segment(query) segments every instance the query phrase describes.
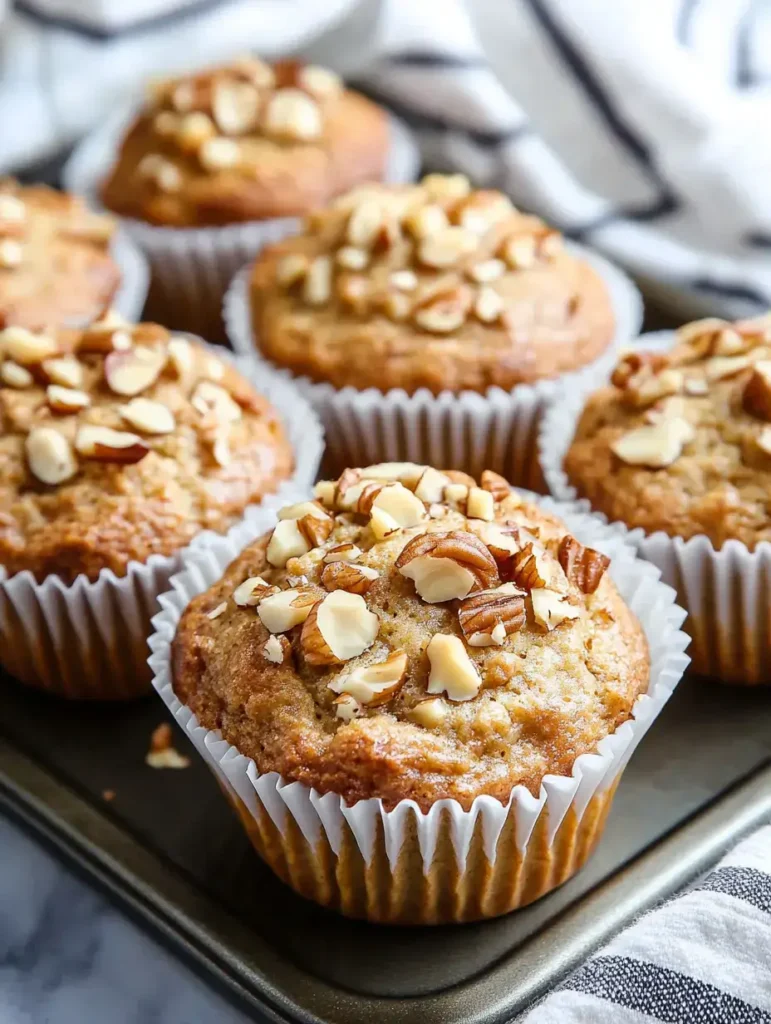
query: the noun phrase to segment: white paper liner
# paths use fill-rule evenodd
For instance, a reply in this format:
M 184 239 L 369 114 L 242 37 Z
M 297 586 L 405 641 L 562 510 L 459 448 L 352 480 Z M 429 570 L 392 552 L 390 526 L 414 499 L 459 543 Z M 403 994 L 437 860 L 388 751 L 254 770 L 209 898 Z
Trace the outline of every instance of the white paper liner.
M 333 473 L 350 466 L 405 460 L 463 470 L 478 478 L 484 468 L 494 470 L 516 485 L 541 490 L 542 482 L 536 446 L 538 424 L 557 387 L 557 380 L 542 380 L 530 385 L 522 384 L 508 391 L 493 386 L 484 393 L 445 391 L 436 396 L 424 387 L 411 395 L 399 387 L 384 393 L 374 388 L 359 391 L 352 387 L 341 388 L 295 376 L 259 355 L 253 329 L 249 298 L 250 267 L 241 268 L 227 292 L 223 312 L 227 334 L 236 352 L 253 354 L 274 370 L 293 380 L 321 417 L 327 438 L 326 467 Z M 618 348 L 637 335 L 643 319 L 642 298 L 631 280 L 617 267 L 589 249 L 569 243 L 568 250 L 591 265 L 604 280 L 610 294 L 617 327 L 612 343 L 595 363 L 560 378 L 569 387 L 580 387 L 580 382 L 596 366 L 610 367 L 616 362 Z
M 110 251 L 121 272 L 121 282 L 110 306 L 127 320 L 134 322 L 140 321 L 147 296 L 150 277 L 149 265 L 142 251 L 123 230 L 118 229 L 111 242 Z
M 121 699 L 140 695 L 150 690 L 150 674 L 147 667 L 147 639 L 158 596 L 168 588 L 171 577 L 182 568 L 180 553 L 170 556 L 152 555 L 146 563 L 130 562 L 126 575 L 118 578 L 111 570 L 102 570 L 95 582 L 79 576 L 70 586 L 53 575 L 38 583 L 29 570 L 9 576 L 0 565 L 0 662 L 12 676 L 30 685 L 72 698 Z M 317 474 L 323 446 L 322 429 L 312 409 L 290 384 L 266 372 L 249 360 L 236 358 L 219 348 L 211 347 L 216 357 L 228 359 L 278 410 L 296 459 L 293 475 L 260 503 L 246 507 L 243 518 L 230 529 L 238 536 L 238 526 L 248 523 L 251 530 L 263 533 L 274 521 L 276 509 L 307 494 Z M 219 535 L 206 531 L 192 540 L 191 549 L 207 537 Z
M 236 796 L 256 821 L 263 810 L 281 832 L 293 820 L 307 842 L 309 855 L 328 846 L 336 857 L 340 855 L 342 833 L 350 828 L 365 863 L 370 864 L 381 828 L 390 870 L 394 871 L 408 826 L 415 821 L 424 874 L 431 869 L 442 815 L 450 814 L 452 842 L 459 869 L 464 870 L 471 836 L 478 817 L 482 818 L 484 851 L 490 864 L 495 864 L 498 838 L 513 814 L 517 849 L 525 851 L 539 817 L 546 814 L 550 844 L 570 807 L 580 819 L 592 798 L 608 790 L 618 778 L 633 751 L 670 696 L 690 659 L 684 653 L 689 638 L 679 629 L 685 614 L 675 603 L 672 589 L 659 582 L 656 569 L 636 558 L 620 532 L 579 510 L 576 504 L 560 504 L 548 498 L 538 500 L 543 508 L 559 515 L 576 537 L 613 558 L 610 571 L 621 593 L 641 621 L 650 646 L 651 670 L 649 691 L 636 700 L 631 719 L 599 743 L 596 752 L 578 756 L 570 776 L 547 775 L 536 798 L 523 786 L 516 786 L 506 806 L 490 796 L 477 797 L 468 811 L 452 799 L 439 800 L 424 814 L 415 802 L 405 799 L 389 812 L 379 799 L 364 799 L 351 806 L 333 792 L 323 795 L 300 782 L 289 782 L 276 773 L 259 774 L 255 763 L 222 738 L 219 732 L 206 729 L 172 691 L 170 648 L 181 614 L 191 599 L 217 581 L 242 548 L 258 534 L 247 525 L 224 538 L 208 537 L 206 545 L 183 553 L 184 570 L 172 579 L 172 589 L 160 598 L 161 611 L 153 619 L 154 632 L 149 641 L 155 689 L 231 797 Z
M 622 529 L 641 556 L 659 568 L 663 581 L 676 589 L 680 601 L 689 613 L 686 628 L 694 640 L 690 651 L 694 671 L 729 682 L 744 684 L 771 683 L 771 542 L 762 542 L 752 552 L 740 541 L 730 540 L 718 551 L 706 535 L 698 535 L 686 540 L 681 537 L 670 537 L 661 530 L 648 535 L 642 528 L 630 529 L 620 522 L 615 527 Z M 570 389 L 560 384 L 552 404 L 544 416 L 538 438 L 539 458 L 550 494 L 561 500 L 574 500 L 578 495 L 563 468 L 564 458 L 573 439 L 578 419 L 589 395 L 609 381 L 609 368 L 602 368 L 588 375 Z M 669 331 L 645 333 L 638 340 L 639 347 L 666 350 L 674 343 L 676 333 Z M 596 511 L 598 517 L 607 522 L 606 516 Z M 590 508 L 590 502 L 582 500 L 583 507 Z
M 216 341 L 224 337 L 221 316 L 222 299 L 230 281 L 240 267 L 266 245 L 280 240 L 298 229 L 300 218 L 289 217 L 233 224 L 221 227 L 189 228 L 158 227 L 132 218 L 118 218 L 123 228 L 143 251 L 150 263 L 152 278 L 148 314 L 174 329 L 194 332 Z M 104 209 L 98 190 L 115 162 L 123 135 L 140 110 L 136 102 L 124 106 L 81 142 L 64 168 L 63 181 L 66 189 L 86 196 L 91 206 Z M 419 152 L 411 134 L 402 122 L 390 115 L 391 143 L 384 179 L 391 183 L 413 181 L 421 163 Z

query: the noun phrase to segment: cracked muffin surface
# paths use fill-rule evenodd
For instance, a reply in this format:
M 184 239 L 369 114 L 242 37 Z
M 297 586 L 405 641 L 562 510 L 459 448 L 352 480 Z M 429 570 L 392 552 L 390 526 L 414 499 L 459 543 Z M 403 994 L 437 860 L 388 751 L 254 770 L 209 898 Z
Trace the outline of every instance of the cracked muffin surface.
M 0 327 L 15 325 L 36 329 L 79 326 L 96 319 L 110 303 L 120 283 L 120 270 L 108 250 L 114 227 L 113 219 L 90 212 L 80 198 L 42 185 L 21 186 L 8 178 L 0 182 Z
M 649 684 L 649 658 L 645 634 L 613 584 L 605 555 L 581 545 L 558 519 L 524 500 L 495 474 L 485 473 L 479 486 L 464 474 L 408 464 L 387 464 L 345 472 L 336 483 L 320 483 L 314 499 L 283 509 L 275 531 L 248 546 L 213 587 L 193 599 L 181 618 L 171 653 L 174 692 L 207 729 L 216 729 L 265 772 L 343 796 L 349 802 L 379 796 L 387 807 L 412 798 L 425 810 L 437 799 L 454 798 L 467 808 L 481 793 L 506 801 L 519 783 L 537 793 L 545 774 L 570 774 L 574 761 L 629 718 L 633 704 Z
M 335 387 L 418 390 L 483 391 L 494 385 L 506 389 L 575 370 L 598 357 L 614 338 L 614 313 L 605 283 L 594 269 L 564 248 L 560 234 L 535 217 L 519 213 L 502 192 L 474 190 L 463 175 L 428 175 L 419 186 L 362 186 L 307 218 L 304 232 L 263 250 L 255 261 L 250 286 L 252 320 L 257 347 L 273 363 Z
M 386 113 L 370 100 L 348 89 L 331 70 L 290 60 L 271 65 L 249 56 L 223 66 L 159 82 L 153 86 L 146 105 L 125 135 L 117 161 L 101 190 L 105 205 L 116 213 L 162 226 L 179 227 L 218 226 L 247 221 L 300 216 L 363 180 L 379 179 L 385 171 L 389 145 L 389 126 Z
M 276 490 L 293 470 L 293 454 L 276 411 L 236 369 L 203 344 L 154 324 L 129 324 L 111 314 L 86 329 L 39 333 L 12 327 L 0 332 L 0 565 L 10 575 L 28 569 L 39 580 L 52 573 L 69 583 L 82 574 L 94 580 L 105 567 L 123 577 L 130 561 L 145 561 L 154 554 L 172 555 L 203 529 L 226 530 L 240 517 L 247 505 Z
M 588 398 L 563 464 L 570 483 L 599 511 L 630 526 L 687 538 L 704 534 L 718 550 L 730 539 L 739 540 L 752 550 L 761 541 L 771 541 L 771 316 L 731 323 L 715 319 L 698 321 L 681 328 L 670 351 L 634 351 L 622 357 L 608 385 Z

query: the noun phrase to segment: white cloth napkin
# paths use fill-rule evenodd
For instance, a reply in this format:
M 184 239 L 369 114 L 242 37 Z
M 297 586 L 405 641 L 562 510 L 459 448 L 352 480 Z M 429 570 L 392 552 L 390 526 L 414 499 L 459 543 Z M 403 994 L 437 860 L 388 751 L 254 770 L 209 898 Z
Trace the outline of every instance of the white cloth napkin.
M 153 73 L 188 67 L 250 48 L 268 55 L 298 50 L 337 67 L 405 116 L 418 129 L 428 163 L 466 171 L 478 182 L 496 185 L 573 236 L 595 246 L 655 284 L 663 297 L 686 312 L 751 313 L 771 304 L 771 0 L 323 0 L 14 0 L 0 0 L 8 8 L 0 32 L 0 168 L 14 168 L 61 149 Z
M 522 1020 L 527 1024 L 771 1024 L 771 826 L 766 826 L 741 843 L 715 869 L 691 889 L 641 919 L 575 972 L 562 986 Z

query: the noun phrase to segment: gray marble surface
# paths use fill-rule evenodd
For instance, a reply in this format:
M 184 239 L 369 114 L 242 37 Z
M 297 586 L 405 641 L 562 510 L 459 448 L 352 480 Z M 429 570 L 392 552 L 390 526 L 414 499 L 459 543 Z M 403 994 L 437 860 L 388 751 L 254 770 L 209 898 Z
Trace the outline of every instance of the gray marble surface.
M 0 819 L 0 1024 L 246 1024 L 248 1018 L 239 1013 L 97 892 L 75 877 L 57 860 L 8 820 Z

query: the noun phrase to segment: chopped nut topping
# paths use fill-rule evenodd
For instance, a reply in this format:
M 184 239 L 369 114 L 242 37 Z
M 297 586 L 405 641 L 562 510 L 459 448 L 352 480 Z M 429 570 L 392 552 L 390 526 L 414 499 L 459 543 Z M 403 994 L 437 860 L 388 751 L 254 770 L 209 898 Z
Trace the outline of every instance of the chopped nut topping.
M 267 561 L 273 566 L 283 569 L 290 558 L 302 556 L 311 550 L 312 546 L 301 529 L 297 520 L 291 519 L 285 519 L 278 522 L 272 534 L 266 553 Z
M 290 253 L 280 259 L 277 264 L 276 271 L 276 278 L 279 285 L 285 288 L 289 288 L 295 283 L 304 279 L 309 267 L 309 261 L 305 255 L 297 253 Z
M 33 376 L 28 369 L 16 363 L 9 361 L 5 361 L 0 367 L 0 379 L 7 386 L 19 389 L 27 388 L 32 384 L 34 380 Z
M 426 650 L 430 665 L 430 671 L 427 690 L 430 694 L 446 693 L 449 699 L 455 701 L 465 701 L 474 698 L 480 690 L 482 681 L 460 638 L 453 635 L 438 634 L 433 636 Z
M 742 403 L 744 409 L 753 416 L 764 421 L 771 422 L 771 360 L 759 360 L 754 364 L 752 372 L 743 390 Z
M 378 540 L 397 530 L 410 528 L 418 525 L 428 517 L 423 503 L 401 483 L 394 483 L 382 487 L 372 502 L 370 525 Z
M 76 358 L 69 356 L 44 360 L 42 367 L 50 382 L 61 386 L 79 389 L 83 382 L 83 368 Z
M 301 636 L 301 644 L 306 661 L 313 665 L 337 664 L 358 656 L 370 647 L 376 638 L 379 628 L 379 617 L 368 610 L 364 599 L 359 595 L 340 590 L 336 590 L 325 597 L 313 607 L 304 624 Z
M 138 462 L 146 456 L 150 450 L 144 441 L 136 434 L 88 424 L 79 427 L 75 439 L 75 449 L 84 458 L 101 462 L 130 464 Z
M 412 722 L 425 728 L 437 728 L 447 716 L 447 704 L 440 698 L 428 698 L 418 702 L 408 713 L 408 717 Z
M 465 256 L 477 249 L 478 239 L 476 235 L 457 226 L 451 226 L 430 234 L 422 239 L 418 248 L 418 257 L 422 263 L 436 269 L 444 269 L 454 265 Z
M 354 563 L 362 554 L 362 550 L 355 545 L 350 543 L 346 543 L 331 549 L 325 554 L 323 559 L 326 564 L 333 564 L 341 562 L 346 563 Z
M 514 207 L 508 197 L 494 190 L 478 190 L 457 204 L 454 211 L 456 222 L 462 227 L 479 235 L 484 235 L 494 225 L 510 216 L 514 211 Z
M 475 314 L 480 321 L 484 323 L 493 323 L 499 318 L 505 307 L 504 299 L 493 289 L 489 287 L 482 287 L 478 292 L 474 306 L 474 310 Z
M 7 223 L 22 223 L 26 218 L 26 208 L 24 202 L 19 197 L 6 193 L 0 193 L 0 221 Z
M 470 279 L 479 284 L 486 284 L 498 279 L 506 272 L 506 265 L 502 260 L 495 258 L 479 262 L 467 268 L 466 272 Z
M 214 620 L 221 616 L 227 609 L 227 605 L 226 602 L 222 602 L 209 612 L 208 612 L 206 617 L 211 620 Z
M 300 69 L 298 76 L 298 84 L 300 88 L 321 100 L 328 100 L 338 95 L 343 89 L 342 79 L 334 72 L 326 68 L 315 65 L 307 65 Z
M 240 164 L 242 156 L 240 144 L 236 140 L 220 136 L 215 136 L 203 142 L 198 151 L 198 159 L 201 165 L 205 170 L 212 171 L 227 170 L 236 167 Z
M 257 613 L 265 628 L 271 633 L 283 633 L 306 621 L 312 609 L 318 600 L 317 594 L 311 590 L 299 588 L 294 588 L 269 595 L 258 602 Z
M 145 155 L 137 166 L 137 173 L 152 183 L 159 191 L 170 194 L 178 192 L 181 188 L 183 181 L 180 169 L 170 161 L 158 154 L 150 154 Z
M 110 389 L 117 394 L 129 397 L 137 395 L 153 384 L 158 378 L 166 362 L 166 353 L 142 346 L 138 346 L 127 351 L 113 351 L 106 356 L 104 364 L 105 378 Z
M 324 256 L 319 256 L 312 261 L 305 276 L 303 296 L 306 302 L 312 305 L 322 305 L 328 302 L 331 296 L 333 269 L 331 258 Z
M 655 375 L 668 366 L 670 358 L 665 354 L 648 351 L 629 351 L 622 356 L 611 375 L 611 383 L 622 390 L 626 388 L 630 381 L 643 370 L 647 370 L 650 374 Z
M 76 413 L 87 407 L 92 403 L 89 395 L 83 391 L 55 385 L 49 385 L 46 390 L 48 405 L 53 412 L 64 414 Z
M 629 405 L 636 408 L 643 408 L 667 396 L 679 394 L 684 384 L 684 375 L 682 371 L 666 367 L 657 373 L 653 373 L 649 367 L 644 367 L 628 380 L 623 391 L 623 400 Z
M 263 652 L 266 660 L 275 664 L 283 664 L 291 649 L 288 640 L 283 636 L 271 634 L 263 647 Z
M 176 114 L 171 111 L 162 110 L 153 118 L 153 130 L 160 136 L 164 138 L 170 138 L 176 136 L 179 129 L 180 119 Z
M 569 581 L 577 586 L 583 592 L 589 594 L 596 592 L 602 577 L 610 562 L 609 558 L 597 550 L 583 546 L 576 538 L 566 534 L 560 543 L 558 551 L 558 560 Z
M 191 398 L 191 405 L 204 417 L 211 417 L 220 424 L 226 424 L 239 421 L 242 416 L 241 408 L 232 398 L 228 391 L 219 385 L 205 380 L 199 382 Z
M 507 481 L 500 475 L 490 470 L 484 470 L 481 475 L 480 484 L 483 489 L 491 493 L 495 502 L 500 502 L 506 499 L 511 493 L 511 487 Z
M 507 565 L 511 562 L 512 556 L 521 550 L 520 533 L 519 529 L 515 526 L 510 525 L 504 526 L 494 522 L 477 521 L 469 524 L 469 528 L 483 542 L 500 565 Z
M 234 590 L 233 597 L 235 604 L 240 607 L 251 607 L 255 606 L 268 595 L 269 590 L 273 591 L 275 589 L 259 576 L 249 577 Z
M 326 564 L 322 572 L 321 579 L 322 584 L 328 591 L 341 590 L 362 595 L 367 592 L 371 586 L 373 581 L 379 577 L 378 571 L 370 567 L 354 565 L 343 561 L 336 561 Z
M 185 153 L 196 153 L 204 142 L 216 134 L 216 128 L 210 117 L 201 111 L 194 111 L 185 115 L 179 120 L 176 140 L 179 146 Z
M 463 600 L 459 609 L 459 622 L 464 635 L 471 646 L 487 646 L 493 644 L 502 644 L 506 636 L 521 629 L 526 622 L 525 599 L 525 592 L 520 590 L 513 583 L 506 583 L 499 587 L 474 593 Z
M 494 500 L 492 494 L 488 491 L 478 487 L 471 487 L 468 492 L 466 513 L 469 518 L 479 519 L 485 521 L 492 522 L 495 516 L 494 505 Z
M 684 390 L 687 395 L 697 397 L 706 396 L 709 392 L 709 386 L 706 380 L 700 378 L 693 377 L 684 379 Z
M 31 430 L 25 440 L 25 450 L 30 470 L 37 479 L 46 484 L 55 485 L 63 482 L 74 476 L 77 471 L 77 465 L 69 443 L 59 431 L 50 427 L 38 427 Z
M 444 474 L 428 466 L 420 477 L 415 488 L 415 496 L 423 502 L 428 503 L 441 503 L 445 488 L 450 484 L 450 479 Z
M 619 437 L 611 446 L 611 450 L 624 462 L 630 465 L 643 465 L 652 468 L 662 468 L 675 462 L 682 452 L 684 445 L 694 438 L 694 430 L 690 423 L 679 417 L 665 418 L 652 425 L 641 426 Z
M 252 83 L 228 80 L 215 82 L 212 93 L 212 113 L 218 129 L 226 135 L 241 135 L 256 127 L 260 106 L 260 95 Z
M 746 369 L 751 365 L 751 360 L 749 356 L 742 356 L 720 357 L 716 356 L 708 360 L 705 364 L 705 374 L 708 381 L 714 381 L 731 377 L 736 375 Z
M 333 692 L 349 694 L 361 704 L 368 706 L 379 706 L 391 700 L 402 686 L 408 667 L 408 659 L 406 653 L 399 651 L 391 654 L 383 661 L 353 668 L 350 672 L 337 677 L 328 685 Z
M 490 589 L 500 582 L 497 566 L 491 552 L 474 534 L 462 531 L 451 531 L 421 534 L 407 543 L 395 563 L 395 567 L 404 576 L 413 580 L 420 596 L 430 604 L 465 597 L 474 589 Z
M 472 188 L 469 180 L 464 174 L 455 174 L 449 175 L 433 173 L 427 175 L 422 179 L 421 183 L 432 199 L 443 202 L 461 199 L 468 195 Z
M 545 628 L 547 632 L 553 629 L 564 621 L 576 619 L 580 616 L 580 608 L 570 604 L 567 597 L 549 589 L 543 588 L 535 588 L 530 594 L 534 619 L 537 625 Z
M 0 331 L 0 350 L 12 361 L 25 366 L 34 365 L 42 362 L 58 352 L 58 344 L 55 339 L 45 334 L 34 333 L 22 327 L 12 326 Z
M 407 269 L 393 272 L 390 276 L 389 281 L 394 288 L 406 292 L 414 291 L 418 285 L 418 277 L 413 271 Z
M 450 224 L 444 209 L 439 205 L 429 204 L 417 208 L 406 216 L 404 220 L 405 227 L 418 240 L 426 239 L 448 228 Z
M 319 106 L 310 96 L 297 88 L 278 89 L 268 100 L 264 118 L 264 128 L 267 133 L 292 140 L 309 141 L 319 138 L 323 131 L 322 115 Z
M 153 435 L 164 435 L 174 431 L 176 424 L 174 415 L 169 408 L 160 402 L 144 398 L 134 398 L 129 403 L 118 410 L 122 418 L 133 427 L 141 432 Z
M 530 234 L 511 235 L 506 241 L 502 249 L 502 254 L 506 262 L 512 269 L 519 270 L 528 269 L 535 265 L 537 258 L 537 245 L 535 237 Z
M 335 483 L 332 481 L 319 481 L 314 488 L 314 497 L 324 505 L 329 508 L 334 508 L 335 500 Z
M 757 445 L 760 450 L 767 455 L 771 455 L 771 427 L 765 426 L 760 432 L 756 440 Z
M 349 694 L 344 693 L 334 701 L 335 711 L 336 717 L 344 721 L 350 721 L 362 715 L 363 711 L 362 707 L 356 699 Z
M 365 269 L 369 262 L 370 256 L 366 250 L 357 248 L 352 246 L 344 246 L 337 251 L 336 256 L 336 260 L 339 265 L 349 270 L 358 271 Z
M 20 242 L 15 239 L 8 237 L 0 239 L 0 268 L 10 270 L 20 266 L 23 260 L 23 248 Z
M 423 303 L 417 307 L 414 313 L 414 320 L 417 326 L 432 333 L 441 334 L 450 333 L 458 328 L 464 323 L 471 305 L 471 294 L 469 289 L 462 285 L 433 295 Z

